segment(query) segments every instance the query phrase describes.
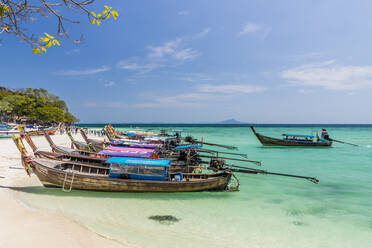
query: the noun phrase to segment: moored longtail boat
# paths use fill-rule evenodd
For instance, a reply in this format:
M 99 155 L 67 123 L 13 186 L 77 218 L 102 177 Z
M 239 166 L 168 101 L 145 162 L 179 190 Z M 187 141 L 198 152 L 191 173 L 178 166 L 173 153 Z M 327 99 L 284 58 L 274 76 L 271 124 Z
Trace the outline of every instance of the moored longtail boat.
M 305 135 L 287 134 L 283 134 L 284 138 L 282 139 L 274 138 L 262 135 L 261 134 L 256 132 L 253 126 L 251 126 L 251 128 L 254 134 L 261 143 L 262 145 L 267 146 L 297 146 L 318 147 L 328 147 L 332 145 L 332 141 L 321 139 L 317 139 L 317 141 L 314 141 L 315 136 L 309 135 Z
M 148 158 L 159 159 L 159 155 L 153 150 L 149 149 L 141 149 L 122 147 L 107 147 L 107 150 L 103 150 L 99 153 L 73 149 L 65 147 L 60 146 L 56 146 L 49 136 L 48 140 L 52 148 L 52 152 L 44 151 L 39 150 L 29 135 L 24 135 L 25 139 L 29 145 L 32 149 L 35 157 L 42 158 L 47 158 L 55 160 L 64 161 L 68 161 L 98 165 L 104 166 L 108 169 L 109 165 L 106 161 L 113 156 L 122 156 L 137 158 Z M 172 160 L 171 167 L 171 172 L 179 172 L 190 173 L 196 169 L 200 167 L 198 159 L 193 158 L 186 161 L 179 156 L 173 156 L 173 158 L 169 157 L 162 159 L 168 159 Z M 18 142 L 22 142 L 20 136 L 14 136 L 13 140 L 14 139 L 18 139 L 17 143 Z M 116 149 L 117 153 L 110 153 L 110 151 L 115 151 Z
M 18 130 L 17 126 L 13 125 L 9 125 L 5 124 L 6 125 L 0 125 L 0 138 L 9 138 L 13 136 L 14 135 L 20 134 L 21 132 L 22 131 Z
M 49 187 L 59 187 L 65 190 L 77 189 L 84 190 L 118 192 L 191 192 L 213 190 L 226 190 L 232 174 L 228 172 L 203 174 L 185 174 L 169 173 L 169 168 L 168 161 L 163 165 L 156 164 L 151 165 L 147 164 L 127 164 L 127 169 L 121 174 L 111 173 L 110 169 L 98 166 L 45 159 L 33 159 L 28 162 L 32 169 L 44 186 Z
M 74 189 L 98 191 L 119 192 L 191 192 L 213 190 L 227 190 L 232 173 L 227 171 L 216 173 L 202 173 L 204 174 L 170 172 L 171 160 L 143 159 L 119 157 L 113 157 L 107 160 L 109 167 L 100 165 L 80 163 L 71 161 L 61 161 L 44 158 L 32 158 L 28 156 L 20 138 L 15 137 L 13 138 L 22 155 L 22 161 L 28 174 L 30 168 L 35 173 L 43 185 L 47 187 L 59 187 L 66 191 L 70 191 Z
M 134 143 L 130 143 L 123 141 L 116 140 L 104 141 L 103 141 L 95 139 L 89 139 L 85 133 L 82 129 L 80 129 L 82 137 L 88 145 L 94 148 L 95 150 L 100 151 L 104 149 L 108 146 L 109 146 L 130 147 L 135 148 L 156 149 L 161 147 L 161 145 L 159 144 L 140 143 L 138 142 Z

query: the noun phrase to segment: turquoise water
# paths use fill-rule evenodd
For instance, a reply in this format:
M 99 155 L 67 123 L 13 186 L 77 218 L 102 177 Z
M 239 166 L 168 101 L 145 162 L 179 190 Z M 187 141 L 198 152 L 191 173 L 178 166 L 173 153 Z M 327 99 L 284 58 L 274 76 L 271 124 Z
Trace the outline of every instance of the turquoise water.
M 336 143 L 332 148 L 267 148 L 261 146 L 248 127 L 221 127 L 205 126 L 203 127 L 183 127 L 184 132 L 200 138 L 204 137 L 207 142 L 222 143 L 239 146 L 239 152 L 248 154 L 249 159 L 263 161 L 262 169 L 271 171 L 319 177 L 320 183 L 314 184 L 306 180 L 265 175 L 255 175 L 239 174 L 241 187 L 239 192 L 211 192 L 166 194 L 104 193 L 77 191 L 66 193 L 58 189 L 49 189 L 39 186 L 27 187 L 19 191 L 19 196 L 28 204 L 35 208 L 64 214 L 82 223 L 90 229 L 102 235 L 117 240 L 134 247 L 292 247 L 372 247 L 372 127 L 328 127 L 331 137 L 361 145 L 356 147 Z M 275 126 L 273 127 L 256 127 L 257 131 L 269 136 L 279 137 L 283 133 L 313 134 L 321 127 L 295 127 Z M 162 224 L 148 218 L 153 215 L 171 215 L 177 217 L 180 221 L 170 224 Z

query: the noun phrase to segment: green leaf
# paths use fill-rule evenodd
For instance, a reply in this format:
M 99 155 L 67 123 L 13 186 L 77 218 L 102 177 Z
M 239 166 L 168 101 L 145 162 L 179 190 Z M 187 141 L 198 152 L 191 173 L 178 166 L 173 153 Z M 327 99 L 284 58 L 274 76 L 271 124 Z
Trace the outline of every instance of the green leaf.
M 54 39 L 54 37 L 46 33 L 44 33 L 48 38 L 53 39 Z

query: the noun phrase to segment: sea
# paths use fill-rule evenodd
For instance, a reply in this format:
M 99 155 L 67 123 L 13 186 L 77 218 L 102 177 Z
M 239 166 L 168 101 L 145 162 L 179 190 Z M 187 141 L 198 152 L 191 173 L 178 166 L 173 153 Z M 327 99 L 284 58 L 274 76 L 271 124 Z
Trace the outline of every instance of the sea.
M 161 193 L 109 193 L 72 190 L 69 194 L 61 190 L 35 186 L 26 189 L 19 193 L 19 197 L 28 205 L 35 209 L 62 214 L 80 223 L 90 230 L 104 237 L 118 241 L 129 247 L 138 247 L 221 248 L 225 247 L 244 248 L 323 248 L 372 248 L 372 125 L 256 125 L 257 132 L 269 136 L 280 138 L 283 133 L 316 135 L 322 128 L 326 128 L 332 138 L 356 144 L 357 146 L 336 143 L 331 147 L 262 147 L 248 125 L 146 124 L 118 124 L 113 127 L 123 130 L 139 127 L 143 130 L 177 129 L 182 131 L 183 136 L 189 135 L 207 142 L 238 146 L 237 152 L 247 154 L 249 159 L 261 161 L 263 166 L 239 162 L 233 164 L 275 172 L 315 177 L 319 179 L 319 183 L 315 184 L 307 180 L 271 175 L 236 173 L 240 183 L 240 190 L 235 192 Z M 80 124 L 80 126 L 96 129 L 102 128 L 103 124 Z M 159 221 L 153 216 L 171 216 L 171 220 Z M 212 149 L 226 150 L 216 147 L 208 147 Z

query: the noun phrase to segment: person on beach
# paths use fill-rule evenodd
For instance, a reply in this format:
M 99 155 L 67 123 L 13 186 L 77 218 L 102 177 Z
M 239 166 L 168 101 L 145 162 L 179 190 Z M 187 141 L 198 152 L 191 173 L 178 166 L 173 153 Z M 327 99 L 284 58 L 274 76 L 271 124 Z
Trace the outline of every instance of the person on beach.
M 331 139 L 330 138 L 328 133 L 326 129 L 322 129 L 321 138 L 327 140 Z

